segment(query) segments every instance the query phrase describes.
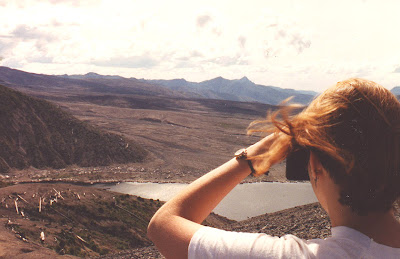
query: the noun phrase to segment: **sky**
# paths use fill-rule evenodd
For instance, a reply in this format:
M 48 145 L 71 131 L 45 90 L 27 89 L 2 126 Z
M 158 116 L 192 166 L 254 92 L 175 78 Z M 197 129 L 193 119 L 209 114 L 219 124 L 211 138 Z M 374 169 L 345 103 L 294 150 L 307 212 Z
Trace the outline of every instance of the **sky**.
M 336 0 L 332 1 L 304 0 L 265 0 L 261 1 L 245 0 L 180 1 L 176 0 L 103 0 L 0 0 L 0 65 L 35 73 L 52 74 L 82 74 L 93 72 L 101 74 L 150 79 L 163 79 L 184 78 L 189 81 L 199 82 L 221 76 L 228 79 L 238 79 L 246 76 L 255 83 L 286 88 L 321 91 L 341 80 L 351 77 L 361 77 L 375 81 L 389 89 L 400 85 L 400 1 L 380 0 Z

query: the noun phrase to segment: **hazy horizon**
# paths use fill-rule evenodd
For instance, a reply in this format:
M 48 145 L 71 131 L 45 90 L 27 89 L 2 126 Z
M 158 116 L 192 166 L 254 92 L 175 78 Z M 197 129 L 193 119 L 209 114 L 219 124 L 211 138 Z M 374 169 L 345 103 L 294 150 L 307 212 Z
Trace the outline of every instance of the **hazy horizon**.
M 363 77 L 377 82 L 390 89 L 400 84 L 400 53 L 396 50 L 400 44 L 400 36 L 395 30 L 400 26 L 399 2 L 370 0 L 346 1 L 321 1 L 312 0 L 300 1 L 186 1 L 168 0 L 164 1 L 88 0 L 83 1 L 63 0 L 38 0 L 0 1 L 0 10 L 3 20 L 0 30 L 0 65 L 35 73 L 52 74 L 84 74 L 91 72 L 107 75 L 152 79 L 167 79 L 184 78 L 188 81 L 199 82 L 220 76 L 230 80 L 246 77 L 256 84 L 321 92 L 338 81 L 351 77 Z

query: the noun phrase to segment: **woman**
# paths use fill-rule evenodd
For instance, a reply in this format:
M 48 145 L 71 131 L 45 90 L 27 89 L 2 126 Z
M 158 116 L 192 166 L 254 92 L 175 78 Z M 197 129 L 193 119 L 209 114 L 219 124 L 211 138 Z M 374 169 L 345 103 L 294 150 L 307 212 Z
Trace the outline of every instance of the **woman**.
M 394 216 L 394 205 L 400 194 L 400 103 L 388 90 L 373 82 L 361 79 L 350 79 L 338 83 L 319 96 L 303 111 L 292 119 L 288 119 L 285 107 L 280 112 L 282 120 L 278 122 L 276 114 L 270 118 L 276 127 L 276 132 L 247 148 L 245 152 L 190 184 L 188 188 L 161 207 L 151 220 L 148 229 L 148 235 L 163 255 L 169 258 L 310 258 L 400 258 L 400 224 Z M 324 240 L 316 239 L 307 241 L 288 234 L 280 238 L 258 233 L 234 233 L 199 225 L 226 195 L 238 184 L 251 173 L 259 175 L 268 170 L 271 165 L 283 160 L 289 153 L 301 148 L 309 152 L 308 172 L 313 189 L 321 205 L 330 216 L 332 227 L 332 237 Z

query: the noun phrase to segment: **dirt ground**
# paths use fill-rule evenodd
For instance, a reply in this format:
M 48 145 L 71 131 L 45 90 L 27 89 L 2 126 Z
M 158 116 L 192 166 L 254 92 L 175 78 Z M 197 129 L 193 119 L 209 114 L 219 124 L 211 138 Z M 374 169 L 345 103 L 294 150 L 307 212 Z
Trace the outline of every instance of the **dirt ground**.
M 66 254 L 75 255 L 79 257 L 97 257 L 103 254 L 112 254 L 127 250 L 140 249 L 151 246 L 151 242 L 146 235 L 147 226 L 155 211 L 162 205 L 161 201 L 116 193 L 85 185 L 78 185 L 58 183 L 31 183 L 27 184 L 18 184 L 0 188 L 0 258 L 70 258 Z M 235 222 L 212 213 L 203 224 L 215 227 L 221 227 Z M 40 238 L 43 231 L 44 239 Z
M 42 247 L 41 245 L 30 241 L 24 242 L 18 237 L 19 236 L 3 226 L 8 225 L 8 219 L 2 218 L 0 220 L 0 258 L 22 258 L 20 259 L 29 258 L 41 258 L 45 259 L 58 258 L 76 258 L 75 256 L 67 255 L 62 256 L 58 254 L 54 251 L 50 249 Z
M 56 194 L 52 189 L 55 183 L 76 183 L 80 184 L 54 188 L 61 192 L 69 193 L 75 202 L 67 205 L 71 207 L 80 205 L 75 193 L 79 193 L 82 199 L 90 199 L 111 204 L 114 195 L 101 190 L 92 190 L 95 196 L 83 195 L 89 187 L 82 184 L 128 181 L 147 182 L 190 182 L 231 158 L 236 150 L 256 142 L 261 136 L 246 136 L 246 128 L 252 121 L 263 118 L 266 113 L 266 107 L 249 104 L 216 103 L 191 100 L 169 100 L 157 105 L 162 108 L 136 107 L 135 100 L 110 100 L 103 98 L 101 102 L 69 97 L 55 100 L 60 106 L 80 119 L 96 125 L 105 130 L 121 134 L 143 146 L 149 151 L 149 155 L 144 163 L 85 168 L 74 166 L 58 170 L 47 168 L 42 169 L 30 168 L 19 171 L 13 171 L 0 176 L 2 182 L 25 183 L 10 187 L 0 188 L 0 199 L 4 198 L 0 207 L 0 258 L 72 258 L 72 256 L 60 255 L 46 247 L 56 245 L 55 237 L 63 229 L 72 233 L 77 233 L 84 228 L 58 222 L 32 221 L 16 213 L 15 202 L 16 198 L 21 206 L 26 206 L 16 194 L 31 202 L 34 194 Z M 306 239 L 313 238 L 323 238 L 330 235 L 330 224 L 326 214 L 316 203 L 294 208 L 279 212 L 262 215 L 242 222 L 233 222 L 216 216 L 207 223 L 228 230 L 254 232 L 261 232 L 274 235 L 294 234 Z M 75 238 L 74 242 L 84 252 L 86 257 L 115 258 L 163 258 L 151 244 L 133 248 L 121 243 L 121 250 L 108 251 L 108 255 L 102 255 L 98 252 L 89 251 L 88 247 Z M 270 175 L 259 178 L 247 178 L 244 182 L 267 181 L 285 181 L 285 166 L 283 162 L 270 170 Z M 41 244 L 39 237 L 41 229 L 46 229 L 47 237 L 46 245 Z M 144 201 L 150 210 L 146 220 L 150 218 L 150 212 L 157 201 Z M 95 199 L 99 196 L 105 197 L 104 201 Z M 95 244 L 99 244 L 103 241 L 95 239 Z M 129 220 L 127 216 L 120 220 Z M 30 230 L 22 233 L 21 229 Z M 87 210 L 97 208 L 93 206 Z

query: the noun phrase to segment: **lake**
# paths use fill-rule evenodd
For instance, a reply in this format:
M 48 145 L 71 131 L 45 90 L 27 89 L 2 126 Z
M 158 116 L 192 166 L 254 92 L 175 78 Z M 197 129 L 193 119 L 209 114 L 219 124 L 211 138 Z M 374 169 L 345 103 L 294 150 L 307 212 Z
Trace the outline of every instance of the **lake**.
M 281 210 L 301 205 L 317 202 L 310 183 L 288 183 L 266 182 L 260 183 L 249 183 L 241 184 L 235 187 L 232 192 L 231 191 L 213 211 L 218 214 L 234 220 L 241 220 L 267 213 L 275 212 Z M 95 187 L 105 189 L 116 192 L 140 196 L 144 198 L 154 199 L 158 199 L 163 201 L 167 201 L 180 191 L 187 186 L 187 184 L 171 183 L 145 183 L 128 182 L 117 184 L 96 184 Z

